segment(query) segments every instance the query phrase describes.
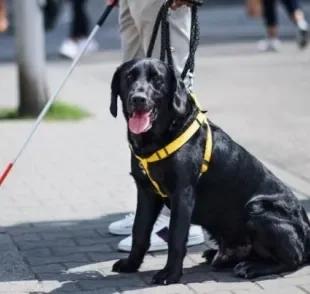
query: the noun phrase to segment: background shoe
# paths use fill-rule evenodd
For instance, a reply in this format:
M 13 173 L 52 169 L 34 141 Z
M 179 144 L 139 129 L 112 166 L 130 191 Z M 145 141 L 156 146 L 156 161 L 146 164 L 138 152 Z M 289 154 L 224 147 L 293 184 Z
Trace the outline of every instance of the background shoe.
M 64 41 L 61 46 L 59 50 L 59 53 L 63 56 L 72 59 L 74 59 L 78 53 L 86 44 L 87 39 L 83 38 L 84 39 L 81 39 L 76 42 L 70 39 Z M 92 53 L 98 51 L 99 46 L 98 43 L 94 40 L 92 40 L 89 44 L 85 53 L 86 54 Z
M 151 243 L 148 252 L 160 251 L 169 249 L 168 248 L 169 222 L 169 217 L 160 214 L 156 222 L 153 230 L 151 236 Z M 190 227 L 188 241 L 186 246 L 191 246 L 198 245 L 204 243 L 204 236 L 202 228 L 199 226 L 191 225 Z M 131 235 L 119 242 L 118 247 L 120 251 L 130 252 L 132 245 L 132 237 Z
M 123 235 L 127 236 L 131 234 L 134 222 L 135 215 L 132 213 L 131 213 L 127 215 L 122 219 L 118 221 L 116 221 L 112 223 L 108 226 L 108 230 L 111 234 L 118 235 Z
M 60 55 L 61 55 L 68 58 L 73 59 L 74 59 L 78 52 L 78 43 L 73 41 L 74 40 L 69 39 L 67 40 L 65 40 L 60 47 L 59 51 Z
M 298 22 L 297 23 L 298 32 L 297 37 L 297 42 L 299 46 L 302 50 L 304 48 L 308 45 L 309 39 L 309 27 L 308 23 L 304 20 L 302 20 Z
M 98 42 L 93 39 L 89 44 L 86 50 L 85 54 L 88 54 L 93 53 L 98 51 L 99 47 L 99 46 Z M 84 39 L 80 39 L 78 42 L 79 49 L 80 49 L 84 48 L 85 44 L 86 46 L 87 38 L 82 38 Z
M 282 43 L 281 42 L 279 39 L 275 38 L 271 39 L 269 38 L 267 39 L 266 39 L 259 41 L 257 46 L 259 51 L 262 52 L 266 52 L 270 51 L 277 52 L 281 50 Z

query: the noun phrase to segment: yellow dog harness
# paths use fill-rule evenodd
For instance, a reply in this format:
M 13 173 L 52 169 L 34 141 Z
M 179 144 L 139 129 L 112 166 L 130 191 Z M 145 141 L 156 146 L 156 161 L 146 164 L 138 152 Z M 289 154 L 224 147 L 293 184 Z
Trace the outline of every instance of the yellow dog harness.
M 162 160 L 166 158 L 175 152 L 183 146 L 196 132 L 202 124 L 206 124 L 207 128 L 206 143 L 204 157 L 204 161 L 201 168 L 201 174 L 207 172 L 209 163 L 211 158 L 212 148 L 212 135 L 210 127 L 205 114 L 201 110 L 200 106 L 197 99 L 195 95 L 191 94 L 192 98 L 199 109 L 199 111 L 195 119 L 191 125 L 178 137 L 173 141 L 163 148 L 157 151 L 147 158 L 143 158 L 138 156 L 134 154 L 141 164 L 147 175 L 150 180 L 158 193 L 163 197 L 168 197 L 161 190 L 157 182 L 153 180 L 150 174 L 148 166 L 149 163 L 153 163 Z M 130 147 L 133 152 L 133 149 L 130 145 Z

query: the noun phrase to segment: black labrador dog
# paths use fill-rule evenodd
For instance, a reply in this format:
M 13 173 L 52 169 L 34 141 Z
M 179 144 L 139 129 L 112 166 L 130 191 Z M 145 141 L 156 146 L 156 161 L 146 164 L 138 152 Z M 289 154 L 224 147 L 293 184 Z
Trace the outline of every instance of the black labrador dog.
M 123 111 L 128 127 L 128 139 L 131 149 L 131 174 L 136 182 L 138 203 L 133 229 L 133 245 L 128 258 L 117 261 L 112 268 L 115 272 L 134 272 L 138 270 L 150 245 L 150 235 L 157 217 L 165 202 L 171 210 L 168 244 L 168 258 L 165 267 L 154 275 L 152 284 L 168 284 L 178 282 L 182 275 L 182 266 L 186 251 L 186 245 L 190 223 L 201 225 L 218 244 L 218 250 L 211 249 L 204 252 L 207 262 L 217 269 L 232 268 L 238 277 L 251 278 L 295 270 L 310 261 L 310 224 L 305 211 L 290 189 L 274 175 L 257 159 L 234 141 L 220 128 L 209 120 L 200 126 L 194 134 L 177 150 L 165 157 L 150 164 L 145 170 L 139 159 L 148 157 L 175 140 L 179 136 L 192 124 L 200 110 L 185 88 L 183 83 L 169 66 L 159 60 L 151 59 L 135 59 L 120 66 L 114 74 L 111 86 L 112 91 L 110 113 L 116 118 L 118 95 L 121 99 Z M 207 172 L 201 174 L 200 169 L 203 163 L 206 140 L 210 140 L 212 135 L 212 152 Z M 166 197 L 161 196 L 152 181 L 156 182 L 161 191 Z

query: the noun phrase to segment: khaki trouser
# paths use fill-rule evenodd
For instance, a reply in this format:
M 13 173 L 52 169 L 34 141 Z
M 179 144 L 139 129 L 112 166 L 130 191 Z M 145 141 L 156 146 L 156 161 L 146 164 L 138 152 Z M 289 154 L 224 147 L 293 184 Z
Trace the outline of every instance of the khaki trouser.
M 164 1 L 165 0 L 119 0 L 120 10 L 119 17 L 121 44 L 123 55 L 123 61 L 127 61 L 137 57 L 145 57 L 148 49 L 153 29 L 157 15 Z M 191 14 L 190 9 L 184 6 L 176 10 L 169 10 L 170 31 L 172 52 L 175 68 L 178 74 L 182 72 L 189 53 L 190 28 L 191 24 Z M 160 49 L 161 45 L 160 38 L 160 31 L 159 29 L 153 52 L 152 58 L 160 58 Z M 186 86 L 190 89 L 192 88 L 192 78 L 188 75 L 185 81 Z

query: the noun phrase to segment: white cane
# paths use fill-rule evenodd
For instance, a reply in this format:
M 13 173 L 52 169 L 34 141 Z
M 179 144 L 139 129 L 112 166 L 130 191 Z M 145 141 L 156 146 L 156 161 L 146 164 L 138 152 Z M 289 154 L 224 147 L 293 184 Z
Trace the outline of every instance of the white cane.
M 71 65 L 68 72 L 63 81 L 58 88 L 53 96 L 48 101 L 38 117 L 35 122 L 29 134 L 24 141 L 21 147 L 14 158 L 7 166 L 3 173 L 0 176 L 0 188 L 16 162 L 19 158 L 25 149 L 35 132 L 41 122 L 49 109 L 55 100 L 68 79 L 88 47 L 89 44 L 96 34 L 111 12 L 113 8 L 117 3 L 117 0 L 115 0 L 113 3 L 107 6 L 103 13 L 90 34 L 84 46 L 77 55 Z

